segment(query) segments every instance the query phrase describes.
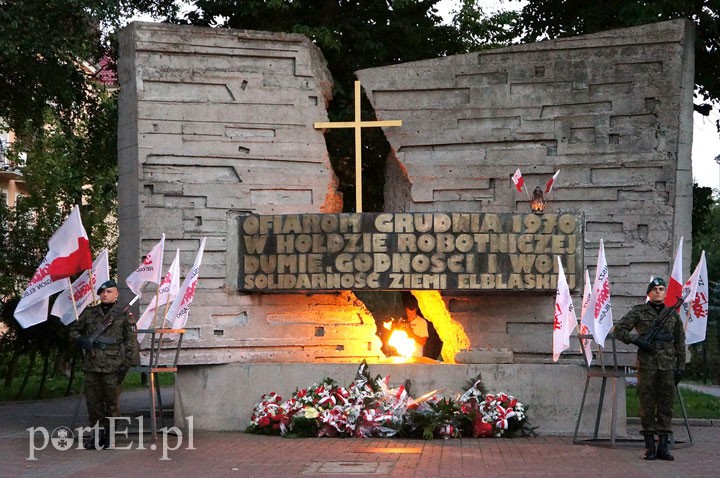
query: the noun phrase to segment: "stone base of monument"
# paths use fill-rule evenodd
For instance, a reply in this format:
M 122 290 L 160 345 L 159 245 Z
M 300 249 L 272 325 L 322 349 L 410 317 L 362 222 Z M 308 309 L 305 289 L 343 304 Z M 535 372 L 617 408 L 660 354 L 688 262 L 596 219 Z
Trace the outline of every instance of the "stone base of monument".
M 586 380 L 586 367 L 578 365 L 542 364 L 464 364 L 424 363 L 375 363 L 369 365 L 370 376 L 390 376 L 390 386 L 407 385 L 412 396 L 417 397 L 436 389 L 444 396 L 455 398 L 465 391 L 470 381 L 480 374 L 488 393 L 503 392 L 513 395 L 526 406 L 530 423 L 539 434 L 569 436 L 573 434 Z M 176 378 L 175 416 L 177 426 L 182 426 L 183 416 L 193 416 L 194 430 L 219 431 L 245 431 L 253 408 L 264 393 L 277 392 L 284 400 L 291 397 L 296 389 L 307 387 L 328 377 L 346 386 L 353 382 L 359 364 L 347 363 L 228 363 L 230 364 L 180 366 Z M 592 436 L 600 394 L 600 380 L 591 382 L 579 434 L 583 436 Z M 599 432 L 600 436 L 609 435 L 610 429 L 612 387 L 607 387 Z M 617 429 L 617 436 L 626 436 L 625 387 L 622 381 L 619 391 Z

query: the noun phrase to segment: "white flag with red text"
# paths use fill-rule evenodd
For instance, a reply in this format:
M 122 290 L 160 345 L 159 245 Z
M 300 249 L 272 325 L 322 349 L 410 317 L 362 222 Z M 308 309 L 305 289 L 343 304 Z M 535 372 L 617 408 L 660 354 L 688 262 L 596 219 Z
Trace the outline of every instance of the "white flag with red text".
M 151 282 L 158 285 L 162 282 L 162 269 L 165 235 L 163 232 L 160 242 L 157 243 L 145 257 L 142 262 L 135 271 L 128 276 L 126 280 L 126 284 L 135 295 L 141 295 L 142 287 L 147 282 Z
M 553 361 L 557 362 L 561 353 L 570 347 L 570 337 L 577 324 L 577 320 L 569 288 L 559 255 L 557 258 L 559 267 L 556 296 L 554 317 L 553 336 Z
M 518 168 L 512 177 L 512 180 L 518 192 L 522 192 L 525 183 L 519 168 Z
M 95 296 L 94 291 L 97 287 L 110 279 L 109 272 L 108 253 L 107 249 L 103 249 L 92 264 L 92 275 L 87 271 L 83 272 L 72 284 L 71 288 L 65 289 L 56 299 L 50 314 L 60 318 L 63 324 L 68 325 L 77 319 L 75 312 L 76 307 L 78 316 L 93 300 Z M 71 289 L 75 300 L 75 307 L 73 307 L 73 300 L 71 296 Z
M 681 237 L 679 242 L 671 275 L 667 287 L 665 301 L 665 306 L 670 307 L 674 306 L 680 297 L 682 297 L 683 287 L 684 282 L 682 279 L 682 263 L 683 237 Z
M 148 329 L 151 325 L 158 309 L 172 302 L 177 296 L 180 288 L 179 255 L 179 248 L 175 257 L 160 285 L 158 290 L 138 321 L 137 324 L 137 329 Z M 137 333 L 138 342 L 142 342 L 145 336 L 145 333 Z M 164 311 L 162 311 L 159 316 L 164 317 Z
M 15 309 L 14 316 L 23 329 L 48 320 L 49 297 L 67 287 L 67 282 L 61 280 L 92 266 L 92 260 L 85 230 L 82 225 L 78 206 L 74 206 L 69 216 L 60 228 L 53 235 L 48 242 L 49 249 L 45 257 L 35 272 Z
M 683 290 L 683 294 L 688 294 L 687 298 L 681 306 L 679 312 L 684 324 L 686 335 L 686 342 L 688 345 L 704 341 L 706 337 L 706 332 L 709 308 L 709 298 L 707 265 L 705 255 L 705 251 L 702 251 L 701 257 L 692 275 L 685 284 Z
M 192 301 L 194 297 L 198 280 L 206 240 L 205 236 L 201 241 L 199 249 L 192 268 L 184 280 L 176 298 L 167 314 L 167 320 L 173 329 L 184 328 L 188 318 Z
M 601 239 L 598 254 L 596 276 L 593 285 L 589 302 L 582 320 L 585 322 L 592 321 L 592 332 L 595 342 L 604 348 L 604 342 L 606 337 L 613 325 L 610 295 L 610 286 L 609 273 L 605 256 L 603 239 Z
M 559 174 L 560 170 L 559 170 L 555 172 L 555 173 L 552 177 L 552 178 L 547 181 L 544 194 L 547 195 L 551 192 L 555 182 L 556 181 Z
M 583 335 L 593 335 L 593 329 L 594 325 L 592 320 L 586 319 L 586 312 L 591 299 L 592 291 L 592 286 L 591 284 L 588 270 L 586 268 L 584 279 L 584 288 L 581 309 L 580 334 Z M 583 339 L 583 347 L 587 365 L 591 364 L 593 356 L 591 346 L 592 348 L 592 339 Z

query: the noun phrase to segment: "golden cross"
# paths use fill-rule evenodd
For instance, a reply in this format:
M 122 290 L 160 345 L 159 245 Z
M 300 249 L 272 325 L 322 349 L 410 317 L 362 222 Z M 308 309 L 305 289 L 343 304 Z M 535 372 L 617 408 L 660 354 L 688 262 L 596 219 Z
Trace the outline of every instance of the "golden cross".
M 402 120 L 370 121 L 362 121 L 360 102 L 361 97 L 359 81 L 354 81 L 354 121 L 348 122 L 315 122 L 313 127 L 317 129 L 336 128 L 355 128 L 355 164 L 356 186 L 356 212 L 362 212 L 362 179 L 361 160 L 362 156 L 361 129 L 367 127 L 402 126 Z

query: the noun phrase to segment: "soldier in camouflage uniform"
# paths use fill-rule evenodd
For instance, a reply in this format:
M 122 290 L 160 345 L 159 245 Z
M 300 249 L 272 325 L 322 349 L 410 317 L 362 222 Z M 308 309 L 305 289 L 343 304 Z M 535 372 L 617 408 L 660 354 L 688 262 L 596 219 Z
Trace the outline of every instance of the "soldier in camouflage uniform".
M 684 326 L 677 312 L 673 311 L 654 341 L 650 343 L 642 338 L 650 331 L 664 308 L 666 289 L 664 280 L 659 278 L 650 282 L 646 291 L 650 300 L 643 304 L 634 306 L 619 322 L 614 329 L 615 336 L 625 343 L 632 343 L 638 346 L 637 362 L 639 410 L 642 431 L 645 441 L 645 460 L 674 460 L 668 450 L 668 438 L 672 431 L 672 419 L 674 398 L 677 384 L 680 380 L 684 371 L 686 354 Z M 629 334 L 634 327 L 640 337 L 634 338 Z M 657 450 L 655 446 L 655 434 L 659 435 Z
M 102 284 L 97 291 L 101 304 L 87 308 L 81 315 L 79 319 L 70 326 L 70 338 L 78 344 L 84 352 L 82 368 L 84 372 L 84 390 L 91 427 L 99 427 L 99 432 L 90 436 L 84 446 L 89 449 L 107 448 L 110 439 L 107 433 L 109 422 L 108 417 L 120 417 L 119 404 L 120 386 L 129 368 L 139 363 L 139 354 L 134 317 L 128 313 L 123 313 L 119 310 L 112 310 L 116 305 L 119 294 L 116 281 L 110 280 Z M 108 328 L 92 343 L 88 338 L 95 332 L 106 317 L 110 314 L 119 313 Z

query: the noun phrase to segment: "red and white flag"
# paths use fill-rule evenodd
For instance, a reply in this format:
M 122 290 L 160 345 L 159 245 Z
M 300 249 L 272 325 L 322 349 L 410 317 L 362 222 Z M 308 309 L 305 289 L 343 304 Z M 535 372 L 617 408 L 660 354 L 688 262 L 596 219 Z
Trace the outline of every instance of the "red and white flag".
M 561 353 L 570 347 L 570 337 L 577 324 L 577 320 L 570 292 L 559 255 L 557 258 L 559 267 L 556 296 L 554 317 L 553 336 L 553 361 L 557 362 Z
M 519 168 L 518 168 L 512 177 L 512 180 L 518 192 L 522 192 L 525 183 Z
M 92 278 L 88 271 L 83 272 L 72 284 L 72 287 L 64 290 L 56 299 L 50 314 L 60 318 L 63 324 L 68 325 L 77 319 L 75 312 L 75 308 L 77 308 L 77 315 L 81 314 L 86 307 L 92 302 L 95 296 L 93 292 L 98 286 L 110 279 L 109 274 L 108 253 L 107 249 L 103 249 L 92 264 Z M 73 299 L 71 296 L 71 289 L 75 302 L 75 307 L 73 307 Z
M 596 275 L 593 285 L 589 302 L 582 320 L 584 322 L 592 321 L 592 332 L 595 342 L 604 348 L 604 342 L 607 335 L 613 326 L 613 322 L 611 306 L 609 273 L 605 256 L 603 239 L 601 239 L 598 255 Z
M 172 302 L 177 296 L 180 286 L 179 257 L 179 248 L 176 255 L 152 300 L 143 313 L 137 323 L 137 329 L 148 329 L 151 325 L 158 309 Z M 145 336 L 145 333 L 137 333 L 138 342 L 142 342 Z M 164 317 L 164 313 L 161 313 L 161 317 Z
M 60 280 L 92 267 L 92 261 L 86 232 L 82 225 L 78 206 L 74 206 L 69 216 L 63 224 L 48 241 L 49 250 L 30 281 L 15 310 L 14 315 L 19 324 L 24 328 L 46 321 L 49 307 L 49 297 L 67 287 L 66 281 Z
M 203 238 L 192 268 L 184 280 L 176 298 L 167 314 L 167 320 L 173 329 L 177 329 L 184 328 L 188 318 L 192 301 L 194 297 L 198 280 L 206 239 L 207 238 Z
M 547 195 L 551 192 L 555 182 L 559 174 L 560 170 L 557 170 L 550 180 L 547 181 L 544 194 Z
M 92 267 L 92 257 L 87 234 L 81 222 L 79 207 L 76 205 L 63 225 L 53 235 L 48 241 L 49 251 L 48 256 L 55 255 L 49 263 L 49 273 L 53 281 L 55 281 L 69 277 Z
M 588 270 L 586 268 L 584 279 L 584 287 L 581 311 L 580 334 L 583 335 L 593 335 L 593 330 L 594 324 L 592 320 L 586 319 L 586 312 L 591 299 L 592 289 Z M 591 346 L 592 348 L 592 339 L 583 339 L 583 348 L 587 364 L 590 365 L 593 357 Z
M 705 251 L 702 251 L 700 260 L 689 280 L 685 284 L 683 290 L 683 294 L 688 294 L 686 301 L 682 304 L 679 312 L 684 324 L 686 335 L 686 342 L 688 345 L 704 341 L 706 337 L 707 322 L 709 309 L 708 278 Z
M 670 278 L 668 283 L 665 300 L 665 306 L 670 307 L 674 306 L 679 298 L 682 297 L 683 287 L 684 282 L 682 279 L 682 261 L 683 237 L 681 237 L 679 243 L 676 253 L 675 260 Z
M 164 247 L 165 235 L 163 232 L 160 242 L 156 244 L 146 256 L 136 270 L 127 277 L 126 284 L 135 295 L 141 295 L 143 286 L 147 281 L 159 285 L 163 279 L 162 273 L 163 253 Z

